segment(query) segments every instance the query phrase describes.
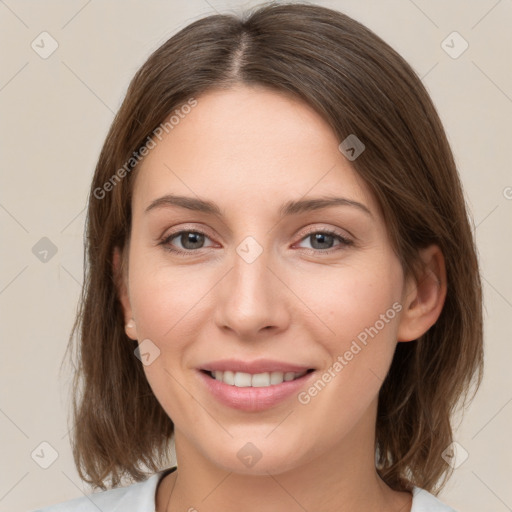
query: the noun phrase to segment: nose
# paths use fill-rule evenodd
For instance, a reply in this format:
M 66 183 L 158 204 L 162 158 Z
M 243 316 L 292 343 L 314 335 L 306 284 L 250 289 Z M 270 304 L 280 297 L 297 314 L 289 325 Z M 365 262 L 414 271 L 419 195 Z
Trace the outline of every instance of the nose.
M 221 329 L 230 331 L 241 339 L 250 341 L 270 335 L 274 335 L 287 329 L 290 322 L 290 313 L 289 302 L 293 294 L 288 290 L 276 266 L 267 255 L 267 251 L 263 251 L 257 259 L 249 263 L 235 253 L 232 268 L 219 284 L 215 312 L 216 325 Z

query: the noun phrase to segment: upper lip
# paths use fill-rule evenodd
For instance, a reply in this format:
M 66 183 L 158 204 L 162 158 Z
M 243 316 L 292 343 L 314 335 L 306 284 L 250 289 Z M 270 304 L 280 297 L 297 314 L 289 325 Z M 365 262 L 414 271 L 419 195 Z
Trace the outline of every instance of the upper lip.
M 297 364 L 292 364 L 288 362 L 266 359 L 260 359 L 252 361 L 246 361 L 234 359 L 223 359 L 204 364 L 200 368 L 201 370 L 212 371 L 216 370 L 221 371 L 232 370 L 230 371 L 249 373 L 253 374 L 271 372 L 294 372 L 298 373 L 312 368 L 308 366 Z

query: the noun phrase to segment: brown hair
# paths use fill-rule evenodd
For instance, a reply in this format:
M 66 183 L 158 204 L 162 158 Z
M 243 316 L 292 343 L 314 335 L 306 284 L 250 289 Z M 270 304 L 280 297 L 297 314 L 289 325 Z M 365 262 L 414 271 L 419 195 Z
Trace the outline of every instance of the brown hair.
M 104 490 L 108 476 L 115 487 L 126 474 L 137 482 L 147 477 L 140 464 L 154 471 L 160 470 L 167 456 L 174 425 L 153 394 L 134 350 L 137 343 L 127 338 L 112 265 L 114 247 L 126 248 L 131 227 L 131 196 L 138 153 L 152 133 L 177 107 L 213 88 L 227 88 L 237 83 L 260 85 L 295 96 L 313 107 L 329 124 L 341 141 L 355 133 L 367 149 L 351 164 L 374 193 L 382 209 L 393 246 L 407 275 L 418 267 L 418 249 L 436 243 L 444 254 L 447 276 L 447 297 L 438 321 L 418 340 L 398 344 L 390 370 L 380 390 L 376 431 L 376 467 L 382 479 L 394 490 L 411 490 L 413 484 L 437 494 L 452 472 L 441 453 L 453 442 L 451 417 L 463 394 L 465 406 L 473 379 L 477 392 L 483 373 L 482 310 L 481 285 L 476 252 L 459 176 L 443 127 L 429 95 L 413 69 L 386 43 L 366 27 L 340 12 L 311 4 L 266 4 L 242 15 L 212 15 L 191 23 L 159 47 L 136 73 L 107 136 L 97 164 L 90 191 L 86 231 L 86 255 L 83 293 L 70 340 L 79 332 L 73 392 L 73 454 L 80 478 Z M 444 475 L 442 486 L 435 486 Z

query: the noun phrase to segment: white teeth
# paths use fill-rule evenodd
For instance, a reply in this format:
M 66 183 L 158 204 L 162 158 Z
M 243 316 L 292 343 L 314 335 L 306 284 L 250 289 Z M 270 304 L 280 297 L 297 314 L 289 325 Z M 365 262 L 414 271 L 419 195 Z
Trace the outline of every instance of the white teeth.
M 223 371 L 216 370 L 216 371 L 211 372 L 213 377 L 217 380 L 229 385 L 233 385 L 237 387 L 263 387 L 280 384 L 285 381 L 291 381 L 300 377 L 306 374 L 307 370 L 298 373 L 294 372 L 267 372 L 256 374 L 252 374 L 243 372 Z
M 279 384 L 283 382 L 283 373 L 281 372 L 271 372 L 270 375 L 270 385 Z
M 270 373 L 266 373 L 254 374 L 252 377 L 252 387 L 262 387 L 269 386 L 270 384 Z
M 238 387 L 250 387 L 251 385 L 251 375 L 247 373 L 237 372 L 234 375 L 234 385 Z
M 220 372 L 221 374 L 223 373 L 218 380 L 221 380 L 227 384 L 231 385 L 235 385 L 234 372 L 230 371 L 223 371 L 225 372 Z

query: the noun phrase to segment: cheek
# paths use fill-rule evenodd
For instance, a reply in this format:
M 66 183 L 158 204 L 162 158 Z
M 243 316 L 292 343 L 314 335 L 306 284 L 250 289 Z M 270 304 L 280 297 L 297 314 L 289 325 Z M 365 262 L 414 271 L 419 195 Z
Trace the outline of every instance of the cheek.
M 374 397 L 381 385 L 389 369 L 397 342 L 396 338 L 399 317 L 402 306 L 399 300 L 401 296 L 401 268 L 395 260 L 385 260 L 381 265 L 377 264 L 344 273 L 337 281 L 333 280 L 330 285 L 317 295 L 315 306 L 321 317 L 333 332 L 329 335 L 320 337 L 331 362 L 327 362 L 331 374 L 325 376 L 333 399 L 343 396 L 347 403 L 362 410 Z
M 142 252 L 140 256 L 134 255 L 132 268 L 134 269 L 130 276 L 130 298 L 137 324 L 138 339 L 147 338 L 154 339 L 155 343 L 161 343 L 165 340 L 171 340 L 178 345 L 183 336 L 175 336 L 175 333 L 198 327 L 197 317 L 202 301 L 207 300 L 207 293 L 211 287 L 203 277 L 199 278 L 197 271 L 190 267 L 177 265 L 172 268 L 168 265 L 162 264 L 162 260 L 156 261 L 151 259 L 151 255 L 145 256 Z
M 183 385 L 182 375 L 184 360 L 188 347 L 198 338 L 202 323 L 198 317 L 207 297 L 203 297 L 211 286 L 194 276 L 184 267 L 164 267 L 148 257 L 138 257 L 134 255 L 132 262 L 133 272 L 130 277 L 130 298 L 136 322 L 139 344 L 151 342 L 148 346 L 158 354 L 154 360 L 143 368 L 147 379 L 156 397 L 168 415 L 178 425 L 192 421 L 201 422 L 201 413 L 190 399 L 190 395 Z
M 394 286 L 382 280 L 375 282 L 357 280 L 353 283 L 348 283 L 343 292 L 339 291 L 330 300 L 329 309 L 331 316 L 332 328 L 341 339 L 364 337 L 359 335 L 375 325 L 379 331 L 384 330 L 389 331 L 388 326 L 395 324 L 396 312 L 392 305 L 397 302 L 396 298 L 400 296 Z
M 317 312 L 319 317 L 330 330 L 330 336 L 324 336 L 325 340 L 336 347 L 353 339 L 376 323 L 379 330 L 386 331 L 386 336 L 395 327 L 397 315 L 397 305 L 393 309 L 393 304 L 398 303 L 402 294 L 402 285 L 401 268 L 396 260 L 389 257 L 379 262 L 376 258 L 362 262 L 356 266 L 347 267 L 338 269 L 331 269 L 323 275 L 317 275 L 310 279 L 306 278 L 299 281 L 296 290 L 297 295 L 301 296 L 312 311 Z M 383 327 L 380 315 L 384 315 L 385 329 Z

